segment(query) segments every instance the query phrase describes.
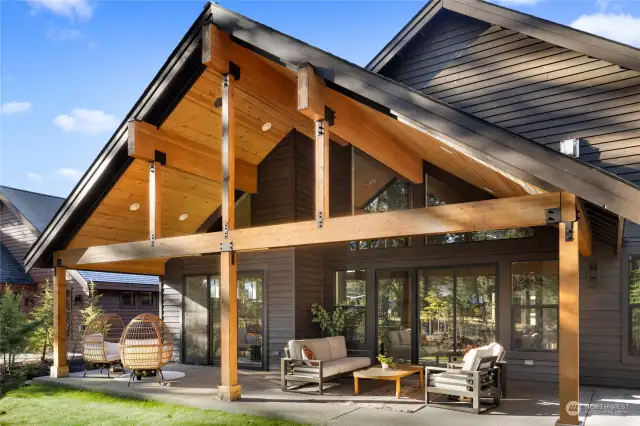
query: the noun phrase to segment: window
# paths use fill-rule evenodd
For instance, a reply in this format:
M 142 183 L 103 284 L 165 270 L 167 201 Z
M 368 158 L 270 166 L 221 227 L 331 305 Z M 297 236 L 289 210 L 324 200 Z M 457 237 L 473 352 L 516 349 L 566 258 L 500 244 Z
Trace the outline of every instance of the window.
M 366 331 L 365 323 L 366 317 L 366 291 L 367 283 L 365 270 L 349 270 L 347 271 L 337 271 L 335 282 L 335 306 L 342 306 L 348 310 L 348 316 L 347 323 L 345 327 L 345 339 L 347 343 L 358 344 L 364 344 Z
M 462 233 L 455 233 L 426 236 L 426 244 L 431 245 L 448 244 L 468 242 L 502 240 L 529 238 L 534 237 L 535 233 L 534 229 L 526 227 L 497 230 L 487 230 Z M 455 190 L 448 188 L 442 183 L 426 174 L 425 176 L 426 188 L 426 206 L 431 207 L 464 202 L 460 197 L 455 195 Z M 448 195 L 450 198 L 442 199 Z M 436 195 L 435 190 L 440 196 Z
M 153 306 L 153 293 L 151 292 L 139 292 L 138 295 L 139 306 L 142 307 L 146 307 Z
M 628 337 L 629 341 L 628 354 L 632 356 L 640 356 L 640 255 L 633 255 L 628 257 L 628 309 L 629 326 Z
M 125 291 L 127 292 L 122 292 L 120 298 L 120 306 L 121 308 L 128 307 L 135 307 L 135 300 L 134 293 L 129 291 Z
M 558 340 L 558 334 L 559 266 L 558 261 L 537 261 L 512 263 L 512 349 L 517 350 L 557 350 Z

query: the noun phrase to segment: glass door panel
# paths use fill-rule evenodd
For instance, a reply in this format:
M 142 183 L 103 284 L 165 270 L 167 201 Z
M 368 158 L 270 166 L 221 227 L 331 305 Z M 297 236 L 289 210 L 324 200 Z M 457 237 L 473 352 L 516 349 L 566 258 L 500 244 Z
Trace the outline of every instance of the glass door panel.
M 262 275 L 258 273 L 239 273 L 237 282 L 238 294 L 238 363 L 245 366 L 263 368 L 263 335 L 264 331 L 263 326 L 263 298 Z
M 456 319 L 457 351 L 465 351 L 467 347 L 483 346 L 495 341 L 496 331 L 496 265 L 484 265 L 486 266 L 463 267 L 456 270 Z
M 207 364 L 209 359 L 208 334 L 208 303 L 207 299 L 208 287 L 208 280 L 206 276 L 193 276 L 189 277 L 185 277 L 184 302 L 184 363 Z
M 394 358 L 394 361 L 411 361 L 411 344 L 412 340 L 411 331 L 411 289 L 408 271 L 378 271 L 377 276 L 377 292 L 378 298 L 377 309 L 378 345 L 382 347 L 385 354 Z
M 211 351 L 211 357 L 210 364 L 219 364 L 221 355 L 221 321 L 220 298 L 220 276 L 212 276 L 210 279 L 211 284 L 209 292 L 209 310 L 211 321 L 210 333 Z
M 440 356 L 445 357 L 453 351 L 454 319 L 454 268 L 439 268 L 439 269 L 418 270 L 418 322 L 419 326 L 418 341 L 418 356 L 420 364 L 435 364 Z

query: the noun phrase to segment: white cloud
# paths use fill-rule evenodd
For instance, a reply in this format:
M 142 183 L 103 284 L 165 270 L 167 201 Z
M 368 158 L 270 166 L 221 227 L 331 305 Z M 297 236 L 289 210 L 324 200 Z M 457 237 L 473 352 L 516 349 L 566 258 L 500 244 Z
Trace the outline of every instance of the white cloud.
M 603 37 L 634 46 L 640 46 L 640 17 L 635 17 L 628 14 L 600 13 L 589 15 L 582 15 L 571 24 L 571 27 Z
M 77 181 L 82 175 L 82 172 L 79 171 L 72 168 L 61 168 L 55 171 L 55 176 L 59 176 L 69 180 Z
M 46 34 L 47 37 L 59 42 L 78 40 L 83 40 L 85 37 L 81 30 L 75 29 L 54 28 L 49 29 Z
M 32 104 L 29 102 L 23 102 L 13 101 L 0 105 L 0 115 L 8 115 L 26 112 L 31 108 Z
M 43 8 L 47 9 L 56 14 L 70 18 L 77 17 L 81 19 L 89 19 L 92 15 L 93 11 L 93 7 L 90 5 L 88 0 L 27 0 L 33 12 L 35 12 Z
M 27 179 L 32 182 L 36 183 L 40 183 L 43 182 L 43 177 L 39 174 L 32 172 L 27 172 Z
M 115 116 L 107 114 L 103 111 L 99 110 L 91 110 L 83 108 L 74 108 L 70 114 L 64 114 L 57 116 L 54 120 L 54 124 L 58 126 L 65 131 L 69 132 L 90 133 L 95 134 L 114 130 L 118 126 L 119 122 Z

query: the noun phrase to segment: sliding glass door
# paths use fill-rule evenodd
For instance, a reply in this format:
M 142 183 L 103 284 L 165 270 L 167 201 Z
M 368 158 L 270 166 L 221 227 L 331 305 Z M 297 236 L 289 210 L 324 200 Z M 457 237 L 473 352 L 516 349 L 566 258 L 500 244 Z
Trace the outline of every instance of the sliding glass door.
M 464 353 L 468 346 L 474 347 L 484 345 L 494 341 L 496 336 L 496 283 L 497 269 L 495 265 L 423 269 L 418 270 L 418 356 L 420 363 L 447 362 L 449 354 Z
M 184 338 L 183 359 L 185 363 L 198 364 L 219 364 L 221 355 L 221 335 L 220 276 L 190 276 L 185 278 L 183 304 L 183 334 Z M 248 273 L 239 271 L 237 279 L 238 315 L 238 366 L 263 369 L 265 365 L 265 360 L 263 344 L 264 340 L 263 293 L 263 281 L 261 272 Z
M 410 362 L 412 357 L 412 345 L 411 296 L 410 273 L 404 269 L 397 271 L 378 271 L 376 280 L 377 288 L 377 323 L 378 345 L 386 354 L 393 357 L 395 361 L 401 361 Z

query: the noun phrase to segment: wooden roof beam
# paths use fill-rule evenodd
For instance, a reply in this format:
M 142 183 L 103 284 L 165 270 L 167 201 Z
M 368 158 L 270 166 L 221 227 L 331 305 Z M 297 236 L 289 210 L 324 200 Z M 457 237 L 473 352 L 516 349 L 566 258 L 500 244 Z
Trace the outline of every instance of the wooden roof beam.
M 218 150 L 157 128 L 147 123 L 132 120 L 128 124 L 128 147 L 130 156 L 147 161 L 156 161 L 156 151 L 166 154 L 166 166 L 219 182 L 222 182 L 221 154 Z M 244 192 L 257 193 L 257 166 L 236 158 L 235 162 L 236 170 L 236 187 Z
M 63 265 L 83 269 L 81 265 L 147 259 L 188 256 L 220 252 L 220 242 L 233 241 L 233 251 L 245 251 L 350 241 L 355 240 L 417 235 L 428 235 L 521 227 L 544 226 L 547 222 L 547 209 L 561 207 L 559 192 L 518 197 L 495 199 L 475 202 L 371 214 L 326 219 L 322 228 L 318 228 L 315 220 L 268 226 L 230 230 L 226 240 L 223 232 L 206 233 L 160 239 L 152 246 L 149 241 L 144 241 L 66 250 L 57 252 Z
M 578 209 L 579 209 L 578 216 L 579 246 L 579 251 L 582 256 L 592 256 L 592 231 L 591 226 L 589 222 L 583 200 L 579 200 Z
M 334 125 L 330 128 L 330 132 L 349 142 L 414 183 L 419 183 L 423 182 L 422 158 L 405 145 L 396 135 L 402 134 L 400 130 L 394 133 L 393 129 L 404 125 L 391 117 L 366 106 L 325 86 L 324 79 L 316 73 L 312 65 L 306 64 L 298 68 L 298 110 L 315 121 L 325 119 L 325 106 L 336 112 Z

